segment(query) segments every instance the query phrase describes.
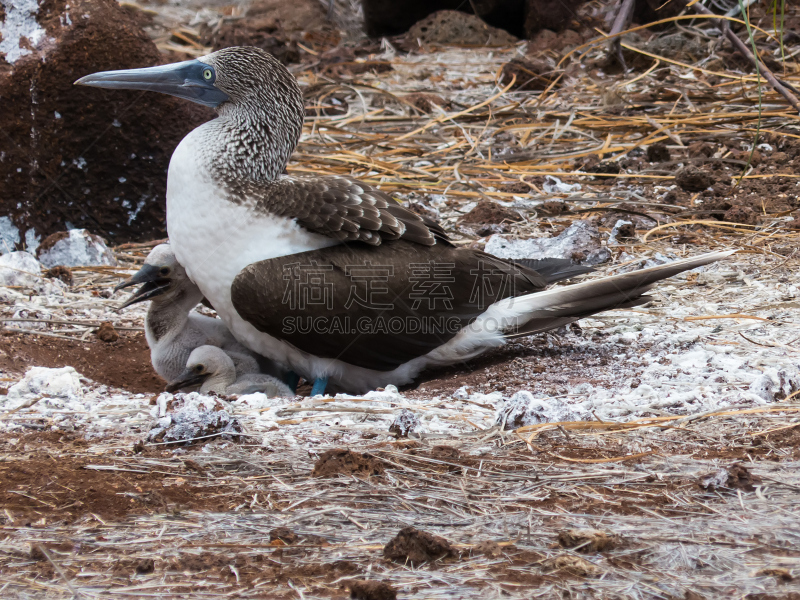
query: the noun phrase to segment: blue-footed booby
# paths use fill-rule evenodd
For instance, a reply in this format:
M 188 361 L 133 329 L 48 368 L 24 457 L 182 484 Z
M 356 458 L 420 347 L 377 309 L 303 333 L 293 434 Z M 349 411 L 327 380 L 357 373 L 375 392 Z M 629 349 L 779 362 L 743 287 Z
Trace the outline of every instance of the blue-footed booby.
M 270 397 L 289 397 L 294 396 L 294 392 L 285 384 L 276 378 L 269 375 L 255 373 L 238 375 L 231 356 L 219 347 L 209 345 L 205 345 L 194 349 L 187 360 L 185 368 L 175 382 L 167 386 L 167 391 L 171 392 L 200 385 L 199 393 L 207 394 L 212 392 L 223 396 L 249 394 L 259 392 L 264 393 Z
M 715 252 L 643 270 L 547 289 L 548 278 L 531 267 L 451 244 L 441 227 L 401 206 L 387 194 L 366 183 L 342 176 L 294 176 L 284 171 L 301 133 L 304 114 L 302 95 L 295 78 L 271 55 L 253 47 L 232 47 L 186 62 L 149 68 L 95 73 L 75 82 L 100 88 L 153 90 L 214 107 L 219 117 L 189 132 L 176 149 L 169 165 L 167 188 L 167 229 L 176 257 L 239 342 L 254 351 L 278 361 L 315 383 L 314 392 L 322 391 L 327 380 L 333 389 L 360 392 L 382 386 L 408 384 L 425 368 L 463 361 L 504 343 L 509 338 L 549 330 L 599 312 L 648 302 L 647 292 L 659 280 L 728 256 L 731 252 Z
M 145 320 L 145 336 L 151 352 L 151 361 L 155 371 L 170 384 L 178 380 L 185 370 L 188 358 L 195 348 L 205 345 L 217 346 L 231 357 L 237 375 L 267 373 L 276 375 L 281 374 L 279 368 L 268 360 L 255 354 L 239 343 L 221 320 L 203 315 L 192 310 L 204 299 L 199 289 L 189 278 L 184 269 L 178 262 L 169 244 L 161 244 L 154 247 L 148 255 L 141 269 L 130 278 L 118 285 L 114 291 L 136 285 L 142 286 L 121 305 L 120 309 L 147 300 L 151 302 Z

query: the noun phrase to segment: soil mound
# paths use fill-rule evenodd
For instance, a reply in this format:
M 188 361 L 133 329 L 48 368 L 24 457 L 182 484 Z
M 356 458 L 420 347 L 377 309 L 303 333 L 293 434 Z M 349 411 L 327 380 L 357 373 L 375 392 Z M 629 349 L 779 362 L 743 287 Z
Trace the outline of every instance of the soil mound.
M 368 455 L 355 453 L 342 448 L 329 450 L 323 453 L 315 464 L 312 473 L 312 477 L 333 477 L 340 474 L 345 475 L 355 475 L 366 476 L 383 474 L 384 469 L 381 461 Z
M 425 532 L 410 526 L 402 529 L 384 548 L 384 557 L 391 560 L 403 562 L 408 561 L 414 565 L 453 556 L 457 553 L 448 541 L 442 537 Z
M 211 111 L 167 96 L 130 91 L 106 91 L 72 85 L 78 78 L 97 71 L 143 67 L 163 63 L 161 54 L 132 17 L 113 0 L 55 0 L 35 3 L 11 0 L 0 19 L 9 31 L 11 19 L 25 21 L 27 36 L 4 40 L 0 57 L 0 130 L 7 134 L 0 137 L 0 214 L 11 218 L 30 247 L 40 237 L 71 228 L 86 228 L 116 242 L 164 236 L 166 173 L 171 154 L 181 139 L 192 129 L 214 115 Z

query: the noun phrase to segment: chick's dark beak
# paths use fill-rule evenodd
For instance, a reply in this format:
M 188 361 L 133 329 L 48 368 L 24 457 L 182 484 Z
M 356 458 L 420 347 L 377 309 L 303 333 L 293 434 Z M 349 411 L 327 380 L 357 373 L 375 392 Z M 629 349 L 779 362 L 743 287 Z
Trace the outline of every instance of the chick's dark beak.
M 169 280 L 165 279 L 160 276 L 160 268 L 154 265 L 145 264 L 138 272 L 115 287 L 115 292 L 131 286 L 142 284 L 140 288 L 135 292 L 121 305 L 117 308 L 122 309 L 137 303 L 148 300 L 164 293 L 169 286 Z
M 201 385 L 209 375 L 208 373 L 199 374 L 191 370 L 186 369 L 178 378 L 178 379 L 168 385 L 164 390 L 170 393 L 174 393 L 182 389 L 190 388 Z

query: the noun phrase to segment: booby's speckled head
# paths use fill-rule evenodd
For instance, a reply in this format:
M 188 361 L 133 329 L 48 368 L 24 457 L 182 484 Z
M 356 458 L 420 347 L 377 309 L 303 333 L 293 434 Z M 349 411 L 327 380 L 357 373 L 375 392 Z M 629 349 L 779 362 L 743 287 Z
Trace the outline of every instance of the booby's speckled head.
M 178 262 L 169 244 L 159 244 L 149 253 L 141 269 L 131 277 L 116 286 L 115 291 L 132 286 L 141 284 L 140 288 L 129 297 L 119 308 L 120 309 L 143 301 L 150 300 L 163 295 L 167 295 L 181 288 L 190 281 L 185 270 Z
M 226 48 L 199 58 L 198 61 L 214 70 L 214 86 L 228 97 L 227 107 L 220 106 L 221 111 L 231 110 L 235 107 L 244 107 L 251 110 L 255 108 L 275 108 L 276 104 L 293 108 L 302 107 L 302 95 L 295 78 L 274 56 L 259 48 L 246 46 Z
M 207 147 L 216 146 L 217 155 L 209 163 L 217 179 L 232 191 L 240 184 L 250 181 L 270 181 L 281 175 L 301 135 L 305 111 L 302 93 L 294 76 L 272 55 L 256 47 L 230 47 L 197 59 L 213 68 L 216 75 L 215 86 L 228 96 L 228 100 L 216 108 L 219 115 L 213 140 L 206 138 Z
M 282 173 L 299 139 L 305 113 L 302 94 L 295 78 L 276 58 L 263 50 L 253 47 L 230 47 L 190 61 L 148 68 L 95 73 L 79 79 L 76 84 L 112 89 L 130 89 L 155 91 L 179 97 L 214 108 L 221 118 L 214 120 L 214 125 L 205 129 L 206 135 L 203 143 L 206 154 L 205 162 L 216 178 L 231 188 L 236 182 L 273 180 Z
M 109 89 L 125 89 L 153 91 L 175 96 L 220 110 L 226 104 L 243 106 L 278 100 L 283 103 L 299 100 L 302 107 L 302 96 L 296 81 L 286 68 L 270 54 L 260 48 L 243 46 L 226 48 L 197 59 L 153 67 L 134 69 L 97 72 L 78 79 L 74 84 Z

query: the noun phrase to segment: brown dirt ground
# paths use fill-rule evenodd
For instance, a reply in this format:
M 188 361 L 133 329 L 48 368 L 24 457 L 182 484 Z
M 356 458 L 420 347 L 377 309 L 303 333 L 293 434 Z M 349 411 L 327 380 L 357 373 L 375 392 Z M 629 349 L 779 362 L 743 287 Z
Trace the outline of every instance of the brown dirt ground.
M 110 343 L 100 341 L 93 337 L 84 342 L 75 342 L 63 339 L 20 334 L 10 335 L 6 332 L 0 339 L 0 369 L 22 374 L 31 366 L 56 368 L 71 366 L 81 374 L 99 383 L 124 389 L 134 393 L 157 393 L 163 391 L 166 384 L 152 369 L 149 350 L 143 333 L 120 332 L 119 340 Z
M 226 493 L 206 494 L 197 483 L 207 479 L 185 464 L 173 472 L 148 471 L 125 468 L 119 471 L 91 470 L 88 465 L 108 465 L 106 458 L 93 458 L 87 454 L 88 442 L 80 436 L 46 432 L 19 437 L 5 436 L 0 439 L 1 452 L 14 454 L 0 463 L 0 505 L 7 511 L 2 522 L 25 523 L 35 527 L 55 521 L 72 521 L 88 515 L 96 515 L 105 520 L 120 520 L 131 514 L 156 513 L 190 509 L 213 510 L 227 510 L 244 501 L 233 483 L 220 479 L 215 491 Z M 171 456 L 171 452 L 148 449 L 148 456 Z M 135 453 L 132 448 L 119 456 L 129 456 Z
M 337 558 L 337 546 L 318 536 L 300 535 L 285 527 L 275 531 L 262 544 L 186 543 L 175 553 L 143 555 L 135 548 L 110 542 L 105 532 L 116 523 L 121 526 L 136 515 L 170 515 L 177 520 L 188 511 L 236 511 L 252 502 L 254 489 L 259 497 L 269 497 L 274 508 L 288 508 L 295 500 L 269 478 L 247 476 L 248 463 L 256 466 L 261 449 L 248 449 L 248 458 L 237 472 L 207 466 L 198 470 L 200 445 L 177 457 L 172 451 L 148 448 L 138 455 L 135 448 L 97 455 L 88 442 L 77 436 L 41 432 L 25 436 L 0 435 L 0 528 L 44 530 L 57 524 L 94 528 L 93 543 L 57 537 L 41 543 L 31 542 L 29 553 L 0 563 L 0 576 L 13 574 L 11 563 L 22 561 L 42 582 L 59 578 L 47 556 L 57 564 L 67 560 L 87 571 L 112 569 L 118 586 L 155 579 L 184 585 L 197 579 L 232 586 L 265 586 L 263 598 L 295 597 L 275 595 L 276 588 L 302 584 L 317 597 L 346 599 L 355 579 L 368 575 L 366 563 Z M 376 460 L 389 451 L 392 472 L 457 484 L 465 470 L 528 472 L 547 462 L 570 466 L 562 457 L 583 460 L 619 454 L 618 441 L 602 437 L 565 438 L 559 431 L 542 433 L 533 444 L 534 451 L 507 451 L 502 464 L 490 458 L 475 460 L 448 446 L 421 447 L 417 441 L 381 442 L 368 447 Z M 582 486 L 588 493 L 563 492 L 527 504 L 554 515 L 543 519 L 546 527 L 559 530 L 563 514 L 606 516 L 613 514 L 640 516 L 648 511 L 667 518 L 683 516 L 672 506 L 674 497 L 691 498 L 711 516 L 721 495 L 702 489 L 698 479 L 678 475 L 633 482 Z M 493 560 L 488 569 L 493 581 L 511 590 L 583 579 L 567 569 L 541 570 L 546 555 L 508 542 L 479 544 L 471 549 L 451 546 L 450 541 L 413 528 L 404 547 L 406 557 L 432 547 L 434 556 L 416 559 L 460 563 L 485 554 Z M 751 443 L 745 454 L 754 461 L 774 459 L 767 452 L 774 445 L 800 444 L 800 432 L 795 429 Z M 630 539 L 622 541 L 623 554 L 608 557 L 610 565 L 630 570 L 641 570 L 646 557 Z M 390 542 L 384 559 L 380 543 L 367 551 L 372 565 L 383 566 L 403 558 Z M 667 444 L 657 450 L 660 455 L 685 454 L 688 446 Z M 316 479 L 318 490 L 334 489 L 348 479 Z M 324 494 L 305 503 L 305 509 L 329 508 Z M 742 438 L 722 438 L 720 448 L 743 446 Z M 368 497 L 347 504 L 352 507 L 371 506 Z M 129 461 L 137 456 L 150 461 L 133 468 Z M 111 466 L 120 470 L 90 470 L 89 465 Z M 74 578 L 79 570 L 61 567 L 67 577 Z M 736 461 L 726 457 L 720 464 L 731 468 Z M 244 492 L 243 481 L 259 481 Z M 486 585 L 486 577 L 473 584 L 479 589 Z M 429 499 L 436 506 L 445 504 L 440 499 Z M 643 460 L 626 461 L 629 468 Z M 203 590 L 188 586 L 185 593 Z M 786 556 L 797 556 L 797 552 L 783 551 Z M 691 446 L 691 432 L 684 441 Z M 552 548 L 559 546 L 555 534 Z

